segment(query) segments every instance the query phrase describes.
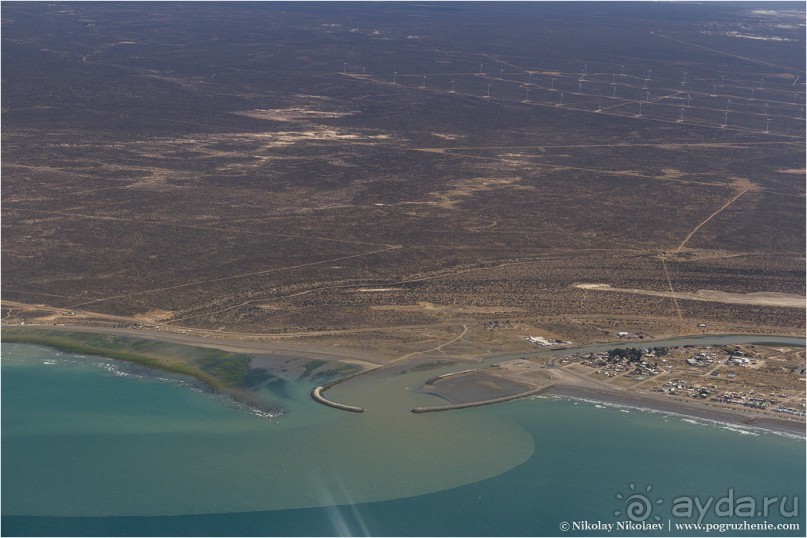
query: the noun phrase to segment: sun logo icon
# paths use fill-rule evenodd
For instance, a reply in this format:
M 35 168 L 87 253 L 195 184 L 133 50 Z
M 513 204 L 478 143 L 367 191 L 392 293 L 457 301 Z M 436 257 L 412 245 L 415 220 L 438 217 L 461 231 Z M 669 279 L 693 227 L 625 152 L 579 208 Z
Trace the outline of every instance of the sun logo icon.
M 631 493 L 624 495 L 620 493 L 615 494 L 617 499 L 624 501 L 624 513 L 632 522 L 641 522 L 645 521 L 652 515 L 655 521 L 660 521 L 661 517 L 652 513 L 655 505 L 659 505 L 663 503 L 663 499 L 659 498 L 653 502 L 648 495 L 653 489 L 652 485 L 646 485 L 644 493 L 637 493 L 635 484 L 632 482 L 628 485 Z M 618 518 L 623 514 L 623 510 L 616 510 L 613 515 Z

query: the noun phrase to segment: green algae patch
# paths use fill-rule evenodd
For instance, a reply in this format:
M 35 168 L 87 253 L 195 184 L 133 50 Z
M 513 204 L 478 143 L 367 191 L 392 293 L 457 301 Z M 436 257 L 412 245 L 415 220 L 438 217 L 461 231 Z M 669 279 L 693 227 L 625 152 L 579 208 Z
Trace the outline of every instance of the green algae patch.
M 318 359 L 314 359 L 309 361 L 302 365 L 302 367 L 304 370 L 300 377 L 303 378 L 309 377 L 313 371 L 327 364 L 327 361 Z
M 214 389 L 231 392 L 254 382 L 256 375 L 249 366 L 251 359 L 248 355 L 230 353 L 220 350 L 145 340 L 121 336 L 104 334 L 10 327 L 2 329 L 2 342 L 32 344 L 48 346 L 72 353 L 104 357 L 133 363 L 147 367 L 196 378 Z

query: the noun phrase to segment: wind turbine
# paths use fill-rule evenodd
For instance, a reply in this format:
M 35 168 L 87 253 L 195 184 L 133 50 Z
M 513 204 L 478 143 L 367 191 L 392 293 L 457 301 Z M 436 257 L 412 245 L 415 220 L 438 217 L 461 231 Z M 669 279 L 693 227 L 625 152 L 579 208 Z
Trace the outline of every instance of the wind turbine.
M 504 78 L 503 77 L 503 68 L 500 68 L 500 79 Z
M 686 109 L 682 108 L 680 110 L 680 119 L 677 121 L 682 124 L 684 115 L 685 110 Z
M 765 133 L 769 133 L 770 132 L 769 130 L 770 118 L 766 118 L 766 129 Z
M 596 112 L 600 112 L 602 111 L 601 104 L 599 101 L 597 107 Z
M 724 122 L 722 127 L 724 128 L 727 126 L 728 116 L 728 111 L 724 113 Z
M 451 93 L 455 93 L 455 82 L 454 80 L 450 81 L 450 82 L 452 86 L 451 91 Z
M 621 66 L 621 76 L 624 76 L 624 67 L 625 67 L 623 63 Z
M 641 117 L 642 115 L 642 107 L 643 103 L 640 101 L 638 102 L 639 106 L 639 112 L 638 117 Z
M 644 84 L 642 89 L 647 89 L 647 84 L 649 80 L 649 78 L 645 78 L 644 80 Z
M 616 98 L 616 85 L 614 85 L 613 88 L 613 97 Z
M 554 83 L 555 79 L 553 77 L 551 80 L 551 88 L 549 88 L 553 91 L 555 90 L 554 87 Z
M 687 105 L 688 107 L 691 106 L 691 95 L 689 94 L 687 94 Z
M 578 85 L 579 93 L 583 94 L 582 89 L 582 83 L 578 83 Z
M 562 93 L 560 93 L 560 105 L 563 106 L 563 100 L 564 94 Z
M 362 67 L 361 69 L 361 73 L 362 75 L 366 75 L 367 73 L 367 69 L 366 67 Z
M 424 75 L 423 77 L 423 81 L 422 88 L 424 89 L 426 88 L 426 84 L 427 76 Z
M 483 73 L 483 68 L 484 64 L 482 63 L 480 63 L 480 70 L 479 72 L 480 74 Z
M 755 96 L 755 91 L 752 87 L 751 92 L 751 100 L 754 100 Z
M 489 82 L 487 85 L 487 93 L 486 97 L 489 98 L 490 98 L 490 91 L 491 85 Z
M 769 108 L 767 103 L 764 103 L 764 108 L 766 116 L 768 113 L 768 108 Z
M 711 97 L 716 97 L 716 85 L 713 85 L 713 94 L 712 92 Z
M 731 100 L 727 100 L 726 108 L 726 112 L 727 114 L 730 110 L 730 105 L 732 102 Z
M 759 88 L 762 89 L 763 87 L 764 82 L 764 78 L 762 79 L 760 79 L 760 84 Z
M 348 63 L 346 62 L 344 62 L 343 67 L 343 74 L 346 74 L 346 71 Z
M 525 97 L 525 102 L 528 102 L 529 100 L 529 96 L 530 88 L 525 88 L 526 92 Z
M 650 103 L 649 102 L 649 91 L 647 91 L 646 94 L 646 102 Z
M 721 86 L 725 86 L 725 75 L 721 75 Z
M 397 75 L 398 75 L 397 71 L 394 71 L 394 75 L 393 84 L 397 84 Z

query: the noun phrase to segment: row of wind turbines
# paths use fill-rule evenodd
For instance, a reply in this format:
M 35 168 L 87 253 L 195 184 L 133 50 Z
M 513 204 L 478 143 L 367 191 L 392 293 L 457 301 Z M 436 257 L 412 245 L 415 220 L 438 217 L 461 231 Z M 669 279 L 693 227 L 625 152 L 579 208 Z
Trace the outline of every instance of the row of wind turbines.
M 480 63 L 479 72 L 435 73 L 400 73 L 394 68 L 390 78 L 384 77 L 382 82 L 436 92 L 545 106 L 566 107 L 573 110 L 646 118 L 648 108 L 652 107 L 656 112 L 651 119 L 681 123 L 689 121 L 701 125 L 716 125 L 769 133 L 772 120 L 792 123 L 796 119 L 803 130 L 805 85 L 797 75 L 792 83 L 767 80 L 763 77 L 754 81 L 739 76 L 717 75 L 693 77 L 689 71 L 681 72 L 679 81 L 675 83 L 670 74 L 655 75 L 651 69 L 641 76 L 625 74 L 624 64 L 612 73 L 598 72 L 590 73 L 586 63 L 575 73 L 546 69 L 523 69 L 508 71 L 500 64 L 497 71 L 485 71 L 485 63 Z M 367 74 L 366 66 L 356 67 L 344 62 L 342 74 L 377 81 L 377 77 Z M 802 132 L 794 122 L 792 129 L 783 129 L 782 133 Z M 704 112 L 714 116 L 718 111 L 720 122 L 713 117 L 704 121 Z M 466 91 L 457 91 L 457 81 L 459 77 Z M 523 99 L 514 96 L 516 86 L 522 91 Z M 677 108 L 674 120 L 669 113 L 670 107 Z M 738 117 L 742 121 L 730 122 L 730 116 Z M 658 108 L 668 109 L 659 117 Z M 542 96 L 531 100 L 531 94 Z M 620 113 L 630 107 L 631 113 Z M 749 122 L 757 116 L 755 125 Z

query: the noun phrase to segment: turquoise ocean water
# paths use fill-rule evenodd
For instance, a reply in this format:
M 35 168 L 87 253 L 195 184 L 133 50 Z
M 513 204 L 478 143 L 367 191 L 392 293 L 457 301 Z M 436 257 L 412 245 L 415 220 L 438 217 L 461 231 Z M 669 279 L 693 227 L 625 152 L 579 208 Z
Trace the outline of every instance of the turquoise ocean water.
M 666 414 L 572 400 L 540 397 L 487 407 L 424 415 L 410 414 L 410 407 L 439 403 L 430 396 L 413 392 L 432 372 L 407 373 L 376 383 L 339 385 L 327 394 L 334 399 L 367 408 L 366 414 L 347 413 L 317 405 L 308 398 L 309 385 L 290 382 L 282 392 L 266 393 L 288 410 L 283 416 L 262 416 L 180 378 L 163 376 L 104 359 L 76 356 L 41 347 L 11 344 L 2 348 L 2 534 L 7 535 L 398 535 L 412 536 L 633 535 L 644 533 L 614 528 L 609 534 L 596 525 L 641 521 L 661 525 L 658 535 L 703 535 L 705 530 L 679 530 L 673 525 L 698 521 L 670 511 L 688 497 L 738 511 L 738 499 L 752 499 L 760 510 L 765 498 L 777 497 L 766 515 L 722 514 L 711 506 L 701 523 L 797 523 L 801 529 L 741 531 L 727 530 L 723 535 L 804 536 L 805 443 L 802 439 Z M 647 500 L 643 513 L 627 512 Z

